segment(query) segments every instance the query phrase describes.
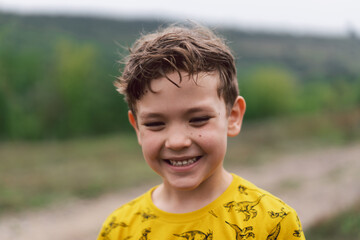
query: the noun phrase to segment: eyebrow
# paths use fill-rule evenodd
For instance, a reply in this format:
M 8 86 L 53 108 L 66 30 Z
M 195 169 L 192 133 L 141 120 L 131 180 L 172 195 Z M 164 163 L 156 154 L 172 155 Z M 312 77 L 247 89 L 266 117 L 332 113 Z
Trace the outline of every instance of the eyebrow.
M 153 112 L 145 112 L 141 114 L 140 113 L 139 118 L 145 119 L 143 118 L 158 118 L 163 116 L 164 115 L 159 113 Z
M 198 107 L 194 107 L 187 110 L 186 113 L 189 114 L 200 112 L 205 112 L 214 111 L 213 108 L 206 106 L 202 106 Z

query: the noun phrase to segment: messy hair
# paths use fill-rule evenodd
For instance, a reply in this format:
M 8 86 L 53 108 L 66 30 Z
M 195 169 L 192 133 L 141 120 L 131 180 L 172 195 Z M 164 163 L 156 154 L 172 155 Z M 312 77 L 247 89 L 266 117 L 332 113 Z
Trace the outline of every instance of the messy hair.
M 232 108 L 235 100 L 239 93 L 236 75 L 236 70 L 234 58 L 230 50 L 224 41 L 207 28 L 197 25 L 193 25 L 189 27 L 174 25 L 150 34 L 144 35 L 137 40 L 129 51 L 131 52 L 124 60 L 124 69 L 121 76 L 117 78 L 114 84 L 118 91 L 125 96 L 125 99 L 134 115 L 136 114 L 136 103 L 144 95 L 146 90 L 151 90 L 151 81 L 159 78 L 164 77 L 178 87 L 180 86 L 171 80 L 167 75 L 174 72 L 178 72 L 181 82 L 181 71 L 193 76 L 201 72 L 210 73 L 214 72 L 218 74 L 220 79 L 217 91 L 218 95 L 223 98 L 228 110 Z

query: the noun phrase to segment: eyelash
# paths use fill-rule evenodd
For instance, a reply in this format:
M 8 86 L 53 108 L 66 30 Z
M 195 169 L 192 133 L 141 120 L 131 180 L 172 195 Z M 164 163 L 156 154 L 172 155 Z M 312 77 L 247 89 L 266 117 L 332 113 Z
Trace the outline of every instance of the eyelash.
M 190 122 L 190 123 L 199 124 L 204 123 L 210 120 L 211 117 L 207 116 L 202 116 L 204 117 L 196 117 L 191 119 Z
M 209 116 L 204 116 L 202 117 L 195 117 L 190 119 L 189 122 L 191 124 L 196 126 L 200 126 L 204 124 L 209 121 L 211 117 Z M 163 128 L 165 124 L 166 123 L 158 121 L 160 122 L 152 122 L 144 123 L 143 125 L 148 128 L 155 130 L 159 130 Z
M 149 127 L 159 127 L 164 125 L 164 123 L 162 122 L 151 122 L 147 123 L 144 123 L 144 126 Z

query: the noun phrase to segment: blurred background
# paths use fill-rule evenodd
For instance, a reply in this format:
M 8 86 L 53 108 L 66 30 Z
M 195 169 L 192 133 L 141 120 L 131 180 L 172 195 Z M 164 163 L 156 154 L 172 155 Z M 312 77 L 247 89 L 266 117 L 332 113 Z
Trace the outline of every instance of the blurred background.
M 319 192 L 318 189 L 306 188 L 304 182 L 314 181 L 306 177 L 313 171 L 316 176 L 328 166 L 334 166 L 325 174 L 328 180 L 318 179 L 321 189 L 325 184 L 339 187 L 331 189 L 352 196 L 343 207 L 332 207 L 331 215 L 322 213 L 313 218 L 299 205 L 294 207 L 304 219 L 310 219 L 304 231 L 309 239 L 360 239 L 360 195 L 355 181 L 344 168 L 355 170 L 354 175 L 359 174 L 360 150 L 360 25 L 360 3 L 354 0 L 302 1 L 275 0 L 271 1 L 184 1 L 173 3 L 161 0 L 155 1 L 82 1 L 0 0 L 0 230 L 9 216 L 20 216 L 25 212 L 48 208 L 81 199 L 100 201 L 101 196 L 141 185 L 145 182 L 160 181 L 142 160 L 141 150 L 127 120 L 127 106 L 112 84 L 122 67 L 118 62 L 139 35 L 153 31 L 160 26 L 192 20 L 207 26 L 226 39 L 236 58 L 240 93 L 247 100 L 247 109 L 242 134 L 230 142 L 226 165 L 233 169 L 247 169 L 254 172 L 252 181 L 261 185 L 263 176 L 255 172 L 263 166 L 285 166 L 286 161 L 291 169 L 283 169 L 280 175 L 296 170 L 305 155 L 308 160 L 296 178 L 284 178 L 274 191 L 294 199 L 307 191 Z M 316 201 L 305 209 L 315 209 L 320 203 Z M 345 188 L 341 179 L 350 177 Z M 335 195 L 334 203 L 343 196 Z

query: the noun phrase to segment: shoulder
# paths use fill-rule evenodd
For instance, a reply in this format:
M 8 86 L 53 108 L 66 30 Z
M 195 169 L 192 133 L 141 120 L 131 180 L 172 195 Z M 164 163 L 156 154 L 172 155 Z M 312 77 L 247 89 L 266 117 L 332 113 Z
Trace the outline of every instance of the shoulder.
M 144 215 L 144 211 L 140 210 L 148 205 L 148 198 L 152 190 L 149 191 L 134 199 L 115 210 L 107 217 L 102 226 L 98 239 L 117 239 L 121 235 L 128 230 L 129 226 L 134 224 L 135 221 L 137 221 L 138 217 Z
M 149 204 L 148 199 L 152 192 L 153 188 L 139 196 L 124 204 L 115 210 L 108 216 L 107 221 L 108 221 L 114 218 L 119 219 L 127 219 L 132 215 L 136 215 L 140 209 Z
M 261 201 L 261 205 L 270 206 L 268 207 L 275 206 L 291 208 L 290 206 L 289 206 L 279 198 L 275 196 L 269 192 L 257 186 L 251 182 L 237 175 L 233 174 L 235 184 L 236 188 L 232 189 L 233 193 L 239 196 L 243 199 L 250 200 L 257 200 Z
M 234 181 L 235 183 L 231 194 L 234 201 L 230 202 L 226 207 L 231 208 L 235 208 L 238 212 L 242 212 L 246 213 L 250 209 L 257 209 L 256 211 L 273 219 L 278 217 L 283 218 L 290 214 L 296 215 L 295 210 L 287 204 L 284 201 L 265 190 L 258 187 L 254 184 L 234 174 Z M 255 210 L 252 211 L 255 212 Z
M 255 230 L 261 225 L 263 229 L 265 229 L 268 234 L 283 236 L 288 239 L 292 239 L 294 237 L 297 239 L 302 239 L 304 238 L 300 221 L 295 210 L 279 198 L 265 190 L 258 187 L 254 184 L 238 176 L 234 175 L 234 180 L 236 183 L 236 189 L 233 189 L 233 196 L 238 199 L 225 207 L 228 207 L 228 211 L 233 211 L 237 213 L 241 213 L 243 217 L 243 222 L 251 223 Z

